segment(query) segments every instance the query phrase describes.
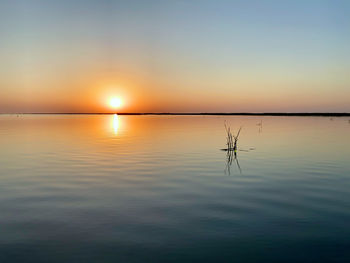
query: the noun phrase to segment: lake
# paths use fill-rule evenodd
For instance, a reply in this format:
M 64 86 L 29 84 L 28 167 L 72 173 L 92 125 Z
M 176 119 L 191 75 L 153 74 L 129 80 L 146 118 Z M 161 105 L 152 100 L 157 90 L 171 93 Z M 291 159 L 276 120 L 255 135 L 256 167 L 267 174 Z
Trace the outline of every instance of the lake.
M 233 262 L 350 262 L 350 118 L 306 117 L 203 116 L 135 116 L 113 115 L 0 115 L 0 262 Z M 226 147 L 225 121 L 235 133 L 242 127 L 236 156 L 229 156 L 221 149 Z

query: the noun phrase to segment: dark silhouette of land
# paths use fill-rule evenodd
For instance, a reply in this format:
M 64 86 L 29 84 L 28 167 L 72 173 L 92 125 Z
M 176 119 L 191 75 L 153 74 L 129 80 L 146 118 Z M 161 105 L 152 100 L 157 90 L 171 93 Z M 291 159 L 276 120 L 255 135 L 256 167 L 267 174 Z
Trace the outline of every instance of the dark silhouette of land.
M 191 112 L 184 113 L 172 112 L 160 112 L 162 113 L 152 112 L 128 113 L 126 112 L 102 113 L 59 113 L 61 112 L 53 113 L 44 113 L 35 112 L 31 113 L 12 113 L 14 114 L 63 114 L 67 115 L 71 114 L 92 115 L 108 115 L 112 114 L 125 115 L 198 115 L 229 116 L 309 116 L 332 117 L 349 117 L 350 113 L 340 113 L 338 112 L 332 113 L 309 112 L 305 113 L 299 112 L 301 113 L 272 112 L 257 113 L 241 112 L 228 113 L 216 112 L 191 113 Z

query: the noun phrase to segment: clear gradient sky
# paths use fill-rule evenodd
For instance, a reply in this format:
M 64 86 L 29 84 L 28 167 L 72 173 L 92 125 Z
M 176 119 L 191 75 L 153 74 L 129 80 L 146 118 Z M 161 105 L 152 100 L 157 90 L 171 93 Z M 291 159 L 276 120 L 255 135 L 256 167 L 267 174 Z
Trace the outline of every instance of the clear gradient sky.
M 126 112 L 288 112 L 350 112 L 350 0 L 243 0 L 239 1 L 211 0 L 175 0 L 171 1 L 137 0 L 114 1 L 107 0 L 0 0 L 0 112 L 111 112 L 108 101 L 111 97 L 121 97 L 124 105 L 117 111 Z

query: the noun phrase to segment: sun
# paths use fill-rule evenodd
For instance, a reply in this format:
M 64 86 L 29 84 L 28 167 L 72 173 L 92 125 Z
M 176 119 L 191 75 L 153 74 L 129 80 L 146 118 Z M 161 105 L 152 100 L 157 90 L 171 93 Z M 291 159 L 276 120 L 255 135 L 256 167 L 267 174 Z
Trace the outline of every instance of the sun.
M 109 104 L 112 108 L 119 108 L 121 107 L 123 103 L 121 98 L 115 97 L 114 97 L 110 99 Z

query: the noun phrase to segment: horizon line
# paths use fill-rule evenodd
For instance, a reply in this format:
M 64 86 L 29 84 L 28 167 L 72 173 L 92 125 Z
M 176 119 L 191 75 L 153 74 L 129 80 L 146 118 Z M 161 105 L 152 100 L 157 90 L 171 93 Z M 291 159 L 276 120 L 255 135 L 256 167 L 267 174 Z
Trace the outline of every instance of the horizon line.
M 198 112 L 200 113 L 192 112 L 50 112 L 18 112 L 16 113 L 0 113 L 2 115 L 10 114 L 11 115 L 31 115 L 29 114 L 36 115 L 111 115 L 115 114 L 122 115 L 206 115 L 221 116 L 219 115 L 226 116 L 260 116 L 314 116 L 337 117 L 343 117 L 350 116 L 350 112 Z

